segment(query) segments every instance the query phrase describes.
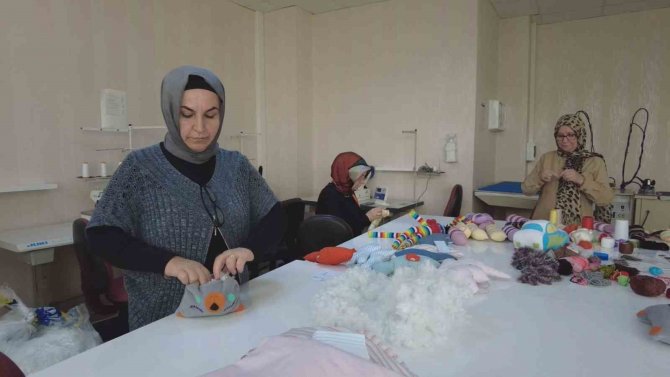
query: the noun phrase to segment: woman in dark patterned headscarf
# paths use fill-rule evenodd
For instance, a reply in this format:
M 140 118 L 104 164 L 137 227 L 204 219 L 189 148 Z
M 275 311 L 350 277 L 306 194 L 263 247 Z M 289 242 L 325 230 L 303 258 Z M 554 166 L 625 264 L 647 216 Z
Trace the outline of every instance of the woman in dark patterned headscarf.
M 329 214 L 342 218 L 350 225 L 355 235 L 361 234 L 366 227 L 374 220 L 382 217 L 382 208 L 374 208 L 366 213 L 360 207 L 355 194 L 356 190 L 364 185 L 368 179 L 374 175 L 374 167 L 368 165 L 362 157 L 353 152 L 343 152 L 336 157 L 331 166 L 331 181 L 321 192 L 319 196 L 316 210 L 316 214 Z
M 598 221 L 611 222 L 611 204 L 614 194 L 608 183 L 608 177 L 605 162 L 602 155 L 585 150 L 586 138 L 586 131 L 583 121 L 575 114 L 566 114 L 559 118 L 554 128 L 554 136 L 557 147 L 556 151 L 549 152 L 540 157 L 532 172 L 526 178 L 522 185 L 523 192 L 527 195 L 533 195 L 540 192 L 540 197 L 531 217 L 535 219 L 548 219 L 550 210 L 556 208 L 562 210 L 562 220 L 563 224 L 581 223 L 581 216 L 595 216 Z M 594 203 L 597 208 L 594 213 Z

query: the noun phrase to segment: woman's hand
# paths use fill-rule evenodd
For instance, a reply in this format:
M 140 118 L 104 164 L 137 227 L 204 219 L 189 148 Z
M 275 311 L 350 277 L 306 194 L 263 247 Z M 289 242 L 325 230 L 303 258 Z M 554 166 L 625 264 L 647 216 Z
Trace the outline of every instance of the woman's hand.
M 365 214 L 368 218 L 370 222 L 371 222 L 377 219 L 381 219 L 383 216 L 383 208 L 381 208 L 377 207 L 370 210 Z
M 244 248 L 233 248 L 235 249 L 226 250 L 218 256 L 216 258 L 213 265 L 213 269 L 214 277 L 218 280 L 221 276 L 222 272 L 233 274 L 237 274 L 242 272 L 246 263 L 254 260 L 254 255 L 251 250 Z
M 543 183 L 547 183 L 554 179 L 559 177 L 560 176 L 553 171 L 549 170 L 545 170 L 541 173 L 540 178 Z
M 580 186 L 584 183 L 584 177 L 576 171 L 573 169 L 566 169 L 561 173 L 560 177 L 567 181 L 572 182 Z
M 211 274 L 201 263 L 191 260 L 176 256 L 171 259 L 167 264 L 164 271 L 165 276 L 177 278 L 184 285 L 195 283 L 205 284 L 211 280 Z

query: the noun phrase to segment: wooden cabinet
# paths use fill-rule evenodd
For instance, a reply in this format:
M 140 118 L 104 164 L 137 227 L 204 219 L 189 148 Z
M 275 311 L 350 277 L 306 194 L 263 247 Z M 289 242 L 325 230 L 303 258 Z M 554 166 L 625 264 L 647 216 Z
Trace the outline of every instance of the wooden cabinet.
M 644 228 L 648 231 L 652 231 L 664 229 L 670 229 L 670 200 L 661 200 L 654 196 L 647 196 L 637 195 L 635 198 L 635 219 L 634 223 L 641 225 L 644 221 Z

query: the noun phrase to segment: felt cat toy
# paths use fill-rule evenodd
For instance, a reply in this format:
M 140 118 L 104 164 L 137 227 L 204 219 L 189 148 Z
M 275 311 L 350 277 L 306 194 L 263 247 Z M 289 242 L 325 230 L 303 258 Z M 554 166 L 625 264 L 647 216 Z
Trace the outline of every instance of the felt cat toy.
M 307 254 L 304 258 L 305 260 L 321 264 L 332 265 L 337 265 L 351 260 L 356 250 L 347 248 L 339 247 L 325 247 L 321 249 L 321 250 Z
M 439 271 L 444 272 L 452 280 L 464 285 L 470 291 L 474 294 L 478 292 L 482 289 L 487 289 L 490 283 L 490 278 L 505 279 L 510 279 L 510 276 L 502 272 L 492 268 L 476 260 L 461 259 L 459 260 L 445 260 L 440 266 Z
M 472 216 L 472 221 L 477 224 L 479 228 L 485 230 L 487 234 L 490 239 L 497 242 L 502 242 L 507 238 L 506 234 L 499 229 L 496 225 L 494 220 L 489 214 L 483 213 L 479 213 Z
M 221 279 L 214 279 L 207 283 L 200 285 L 196 283 L 187 285 L 184 292 L 181 302 L 176 312 L 177 317 L 193 317 L 216 316 L 223 315 L 244 310 L 244 306 L 240 303 L 239 296 L 239 284 L 234 278 L 224 274 Z
M 670 304 L 661 304 L 650 306 L 637 313 L 637 317 L 642 321 L 652 326 L 649 332 L 653 339 L 666 343 L 670 345 Z
M 558 228 L 554 225 L 545 220 L 532 220 L 527 222 L 522 226 L 521 230 L 515 233 L 513 239 L 514 247 L 518 249 L 521 248 L 531 248 L 540 251 L 556 250 L 569 243 L 569 239 L 568 234 Z
M 435 267 L 439 267 L 439 262 L 436 261 L 429 257 L 422 256 L 412 253 L 402 256 L 393 258 L 387 261 L 380 262 L 376 263 L 372 266 L 372 270 L 388 275 L 392 275 L 396 269 L 403 267 L 418 268 L 423 263 L 427 263 L 431 264 Z

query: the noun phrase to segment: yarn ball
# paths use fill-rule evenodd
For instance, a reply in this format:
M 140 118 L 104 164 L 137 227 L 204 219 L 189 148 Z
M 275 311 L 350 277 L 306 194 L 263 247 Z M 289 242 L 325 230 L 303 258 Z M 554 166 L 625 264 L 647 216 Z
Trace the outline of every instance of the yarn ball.
M 572 274 L 573 272 L 573 268 L 572 264 L 568 261 L 564 259 L 559 259 L 558 261 L 559 265 L 558 269 L 558 273 L 563 276 L 568 276 Z
M 630 285 L 633 291 L 638 294 L 643 296 L 650 297 L 655 297 L 663 294 L 666 289 L 666 284 L 661 280 L 654 277 L 641 275 L 636 275 L 638 276 L 633 276 L 630 280 Z
M 529 248 L 521 248 L 516 250 L 513 256 L 511 265 L 521 271 L 521 275 L 518 279 L 520 282 L 532 285 L 545 284 L 550 284 L 555 281 L 560 281 L 560 276 L 558 272 L 559 262 L 555 259 L 545 253 Z
M 666 297 L 670 299 L 670 288 L 668 289 L 667 289 L 666 293 Z
M 604 265 L 606 266 L 601 266 L 599 270 L 603 273 L 604 278 L 608 279 L 611 278 L 614 273 L 616 269 L 616 267 L 612 265 Z

